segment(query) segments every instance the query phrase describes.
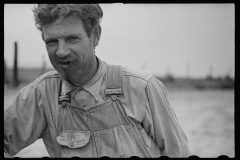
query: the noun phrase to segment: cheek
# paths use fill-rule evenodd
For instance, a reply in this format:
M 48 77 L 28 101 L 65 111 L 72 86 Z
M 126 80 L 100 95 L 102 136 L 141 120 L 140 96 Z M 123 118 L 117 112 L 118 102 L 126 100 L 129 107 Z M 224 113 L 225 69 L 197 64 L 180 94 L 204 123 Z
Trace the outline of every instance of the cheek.
M 53 54 L 55 52 L 56 48 L 57 47 L 50 47 L 46 46 L 46 49 L 49 55 Z
M 77 56 L 81 59 L 83 60 L 89 57 L 92 53 L 90 52 L 92 52 L 90 47 L 88 45 L 81 43 L 79 43 L 73 50 L 76 54 L 77 52 Z
M 49 58 L 51 61 L 54 59 L 54 55 L 53 52 L 52 52 L 48 50 L 47 50 Z
M 47 48 L 48 55 L 49 59 L 51 62 L 54 67 L 56 64 L 56 58 L 55 51 L 53 49 Z
M 49 47 L 51 46 L 46 46 L 46 49 L 50 58 L 51 56 L 52 58 L 55 57 L 56 54 L 55 54 L 57 50 L 57 46 L 53 46 Z

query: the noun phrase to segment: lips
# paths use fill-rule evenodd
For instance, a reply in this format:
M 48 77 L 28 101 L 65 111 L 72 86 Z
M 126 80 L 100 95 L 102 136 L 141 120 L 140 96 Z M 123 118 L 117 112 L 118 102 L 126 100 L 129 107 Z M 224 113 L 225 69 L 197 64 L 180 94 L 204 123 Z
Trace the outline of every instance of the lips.
M 71 62 L 69 61 L 67 61 L 65 62 L 59 62 L 59 64 L 63 65 L 67 65 Z
M 61 61 L 57 62 L 59 63 L 61 67 L 67 69 L 71 63 L 71 61 Z

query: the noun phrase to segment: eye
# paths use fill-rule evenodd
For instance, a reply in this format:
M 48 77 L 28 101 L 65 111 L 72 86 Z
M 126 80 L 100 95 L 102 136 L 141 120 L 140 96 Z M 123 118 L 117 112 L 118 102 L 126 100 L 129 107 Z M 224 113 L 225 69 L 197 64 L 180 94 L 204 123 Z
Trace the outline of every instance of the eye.
M 69 37 L 68 40 L 70 42 L 74 42 L 72 43 L 77 42 L 79 41 L 79 38 L 77 37 Z
M 57 42 L 56 40 L 49 40 L 51 41 L 47 41 L 46 44 L 46 45 L 50 46 L 54 46 Z

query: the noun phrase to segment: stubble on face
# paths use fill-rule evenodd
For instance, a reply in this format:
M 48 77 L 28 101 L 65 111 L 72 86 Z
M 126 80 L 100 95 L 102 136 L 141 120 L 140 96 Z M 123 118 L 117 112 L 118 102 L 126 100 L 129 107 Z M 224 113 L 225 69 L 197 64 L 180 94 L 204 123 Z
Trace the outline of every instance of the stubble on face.
M 95 51 L 93 47 L 93 35 L 90 37 L 88 37 L 83 26 L 83 24 L 80 18 L 75 16 L 71 16 L 64 19 L 58 20 L 44 27 L 44 34 L 45 40 L 50 38 L 54 40 L 53 46 L 48 46 L 48 43 L 46 43 L 47 48 L 50 60 L 55 69 L 58 71 L 62 78 L 68 81 L 75 86 L 80 86 L 86 83 L 93 77 L 97 70 L 97 61 L 95 55 Z M 71 62 L 65 68 L 60 65 L 59 62 L 63 61 L 65 62 L 69 60 Z M 81 35 L 80 37 L 76 36 L 76 40 L 70 41 L 69 38 L 72 34 Z M 56 53 L 60 53 L 59 48 L 61 48 L 63 54 L 59 57 L 60 56 Z M 61 47 L 66 47 L 62 48 Z

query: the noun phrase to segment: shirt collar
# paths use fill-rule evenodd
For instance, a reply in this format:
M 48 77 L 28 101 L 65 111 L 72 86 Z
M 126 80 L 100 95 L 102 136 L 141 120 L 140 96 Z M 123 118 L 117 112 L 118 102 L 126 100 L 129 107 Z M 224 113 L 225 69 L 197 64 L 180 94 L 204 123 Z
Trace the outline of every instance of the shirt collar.
M 91 80 L 84 85 L 80 87 L 76 87 L 71 85 L 68 81 L 64 80 L 63 79 L 62 88 L 62 95 L 66 94 L 76 89 L 79 90 L 82 88 L 83 88 L 87 91 L 94 97 L 97 102 L 98 100 L 100 90 L 104 75 L 106 71 L 106 63 L 101 61 L 97 56 L 96 56 L 98 63 L 99 64 L 98 69 L 96 73 Z

